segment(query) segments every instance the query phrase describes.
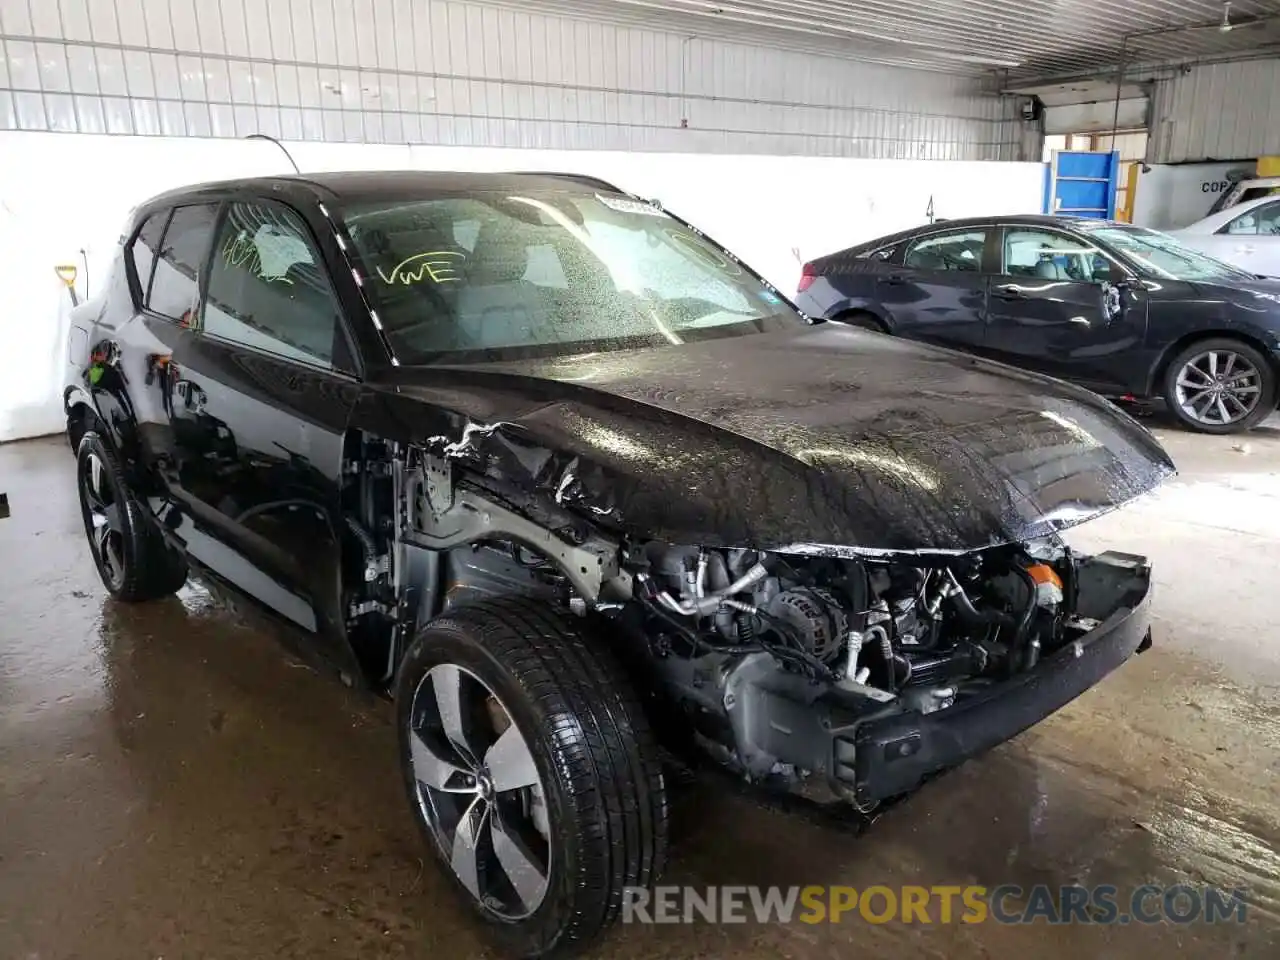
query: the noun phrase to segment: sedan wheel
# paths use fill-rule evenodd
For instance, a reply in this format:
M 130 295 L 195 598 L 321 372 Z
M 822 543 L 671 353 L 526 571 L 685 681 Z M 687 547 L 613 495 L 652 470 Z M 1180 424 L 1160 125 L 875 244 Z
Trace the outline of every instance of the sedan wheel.
M 1190 345 L 1171 361 L 1166 378 L 1165 398 L 1171 410 L 1184 425 L 1201 432 L 1229 433 L 1249 428 L 1268 416 L 1275 406 L 1275 376 L 1273 370 L 1258 352 L 1243 342 L 1227 339 L 1212 339 Z
M 504 705 L 480 679 L 463 667 L 443 663 L 426 672 L 417 688 L 411 709 L 411 762 L 421 813 L 460 883 L 486 910 L 506 920 L 526 918 L 540 906 L 547 890 L 551 855 L 544 788 L 529 746 Z
M 1180 370 L 1177 381 L 1178 404 L 1187 416 L 1207 425 L 1220 426 L 1232 424 L 1247 417 L 1257 405 L 1261 388 L 1259 370 L 1236 352 L 1228 350 L 1209 350 L 1190 359 Z

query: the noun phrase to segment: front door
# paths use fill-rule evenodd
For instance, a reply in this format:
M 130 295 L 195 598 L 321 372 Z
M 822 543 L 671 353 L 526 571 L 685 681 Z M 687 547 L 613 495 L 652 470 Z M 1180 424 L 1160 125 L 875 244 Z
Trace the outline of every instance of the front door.
M 1116 285 L 1127 276 L 1122 266 L 1087 240 L 1051 228 L 1008 226 L 1000 229 L 998 270 L 991 276 L 984 351 L 998 360 L 1080 383 L 1104 393 L 1127 392 L 1131 364 L 1125 357 L 1143 345 L 1147 307 L 1145 291 L 1137 284 Z
M 988 228 L 977 227 L 932 234 L 912 241 L 905 247 L 899 262 L 887 262 L 878 273 L 876 296 L 889 316 L 894 334 L 947 346 L 976 349 L 982 345 L 987 288 L 982 271 Z
M 346 524 L 340 490 L 345 430 L 359 391 L 352 354 L 325 266 L 306 224 L 295 211 L 273 201 L 229 202 L 222 209 L 190 336 L 173 352 L 170 375 L 178 486 L 195 522 L 188 548 L 221 575 L 303 627 L 329 637 L 341 637 L 345 618 L 340 608 L 342 543 Z M 345 656 L 340 643 L 332 653 Z

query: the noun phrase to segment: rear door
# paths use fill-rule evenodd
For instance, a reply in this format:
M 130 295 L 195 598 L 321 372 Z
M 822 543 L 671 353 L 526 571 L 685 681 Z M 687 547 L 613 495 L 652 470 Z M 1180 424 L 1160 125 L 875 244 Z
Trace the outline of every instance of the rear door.
M 193 520 L 192 552 L 205 551 L 214 570 L 304 628 L 332 637 L 342 635 L 345 618 L 340 608 L 342 542 L 346 525 L 340 491 L 345 429 L 360 387 L 354 354 L 325 261 L 306 221 L 293 209 L 279 202 L 247 197 L 224 203 L 201 280 L 200 299 L 188 337 L 174 353 L 170 375 L 173 431 L 177 446 L 177 485 Z M 332 652 L 344 658 L 345 647 L 337 644 Z
M 987 287 L 983 269 L 991 228 L 983 225 L 930 233 L 904 242 L 891 261 L 883 265 L 877 275 L 876 298 L 889 318 L 893 333 L 903 336 L 960 348 L 978 349 L 982 346 Z
M 1125 285 L 1123 291 L 1114 285 L 1129 275 L 1123 266 L 1084 237 L 1041 226 L 1011 225 L 1000 228 L 996 271 L 991 277 L 985 352 L 1004 362 L 1078 382 L 1106 393 L 1126 392 L 1131 375 L 1132 351 L 1141 346 L 1146 324 L 1146 292 L 1139 284 Z

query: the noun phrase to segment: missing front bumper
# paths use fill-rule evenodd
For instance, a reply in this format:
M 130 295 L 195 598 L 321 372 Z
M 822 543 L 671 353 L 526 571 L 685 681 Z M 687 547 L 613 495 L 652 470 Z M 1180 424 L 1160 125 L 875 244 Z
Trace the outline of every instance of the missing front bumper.
M 1102 620 L 1096 627 L 1042 661 L 1034 668 L 941 711 L 925 714 L 910 709 L 861 721 L 832 733 L 832 778 L 845 789 L 851 787 L 860 806 L 909 792 L 928 777 L 978 755 L 1022 732 L 1076 698 L 1137 652 L 1150 647 L 1149 608 L 1151 593 L 1150 570 L 1144 558 L 1108 552 L 1082 561 L 1079 569 L 1081 613 Z

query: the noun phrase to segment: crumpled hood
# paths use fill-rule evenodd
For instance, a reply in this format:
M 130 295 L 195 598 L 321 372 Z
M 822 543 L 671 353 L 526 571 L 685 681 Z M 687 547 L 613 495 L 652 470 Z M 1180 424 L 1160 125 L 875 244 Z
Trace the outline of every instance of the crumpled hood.
M 815 552 L 964 551 L 1041 536 L 1083 522 L 1152 489 L 1175 471 L 1169 457 L 1147 430 L 1096 395 L 1054 380 L 972 357 L 832 324 L 795 331 L 715 340 L 676 347 L 531 361 L 397 371 L 396 401 L 419 400 L 417 438 L 454 442 L 449 454 L 498 479 L 539 489 L 632 535 L 678 542 Z M 450 425 L 429 411 L 450 410 Z

